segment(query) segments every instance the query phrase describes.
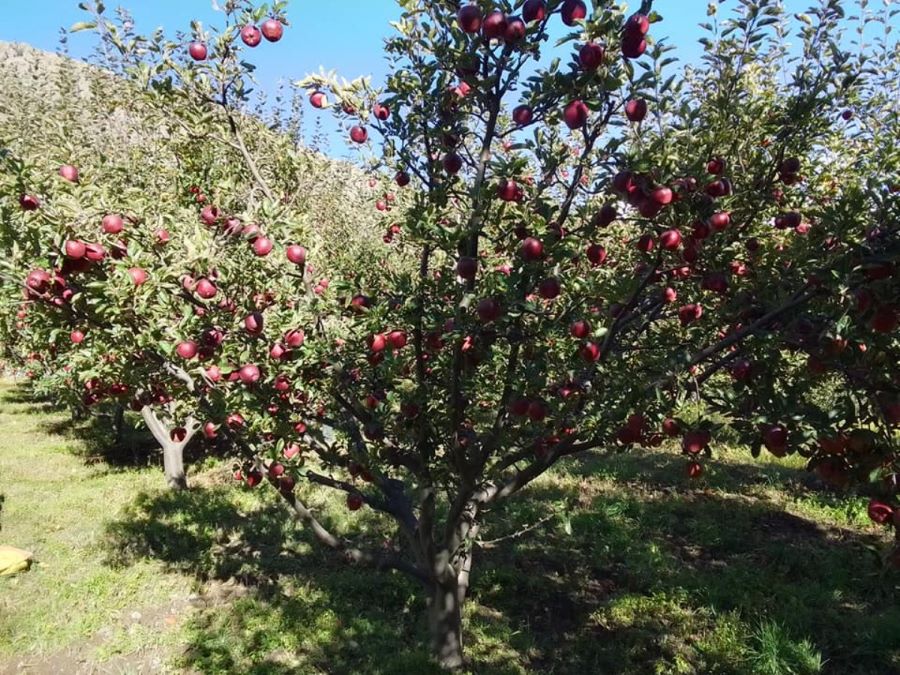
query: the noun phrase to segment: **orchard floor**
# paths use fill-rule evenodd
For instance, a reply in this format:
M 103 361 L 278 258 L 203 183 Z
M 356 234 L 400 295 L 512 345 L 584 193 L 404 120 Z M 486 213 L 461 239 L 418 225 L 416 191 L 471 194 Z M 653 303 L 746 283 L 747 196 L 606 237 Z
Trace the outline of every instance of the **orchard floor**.
M 683 478 L 683 460 L 674 451 L 600 457 L 569 463 L 531 489 L 543 505 L 521 498 L 492 515 L 488 541 L 520 530 L 554 512 L 558 515 L 535 530 L 477 552 L 473 591 L 464 622 L 472 673 L 711 673 L 900 673 L 900 577 L 883 574 L 877 554 L 885 538 L 867 524 L 861 500 L 827 493 L 793 462 L 757 462 L 737 452 L 723 453 L 698 483 Z M 99 445 L 63 413 L 32 402 L 8 381 L 0 387 L 0 542 L 34 551 L 37 562 L 29 572 L 0 580 L 0 673 L 435 673 L 423 650 L 422 603 L 411 584 L 396 575 L 373 575 L 345 567 L 289 523 L 271 490 L 246 491 L 228 483 L 228 466 L 209 462 L 194 470 L 192 490 L 178 495 L 163 490 L 160 468 L 143 465 L 129 453 L 98 453 Z M 338 527 L 360 518 L 376 537 L 379 523 L 366 513 L 351 514 L 326 495 L 312 494 L 309 499 Z

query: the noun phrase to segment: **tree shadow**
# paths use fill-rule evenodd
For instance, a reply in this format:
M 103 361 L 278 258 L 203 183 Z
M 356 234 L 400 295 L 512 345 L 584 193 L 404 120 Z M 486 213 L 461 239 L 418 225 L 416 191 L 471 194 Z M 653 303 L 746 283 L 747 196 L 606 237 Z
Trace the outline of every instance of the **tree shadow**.
M 816 672 L 792 661 L 792 650 L 806 649 L 825 658 L 824 673 L 900 673 L 900 588 L 884 577 L 875 551 L 882 541 L 876 536 L 820 524 L 786 512 L 777 503 L 708 487 L 685 487 L 678 471 L 667 473 L 667 457 L 661 452 L 642 461 L 640 456 L 612 469 L 610 489 L 588 480 L 549 480 L 490 513 L 484 539 L 504 536 L 540 519 L 551 509 L 566 509 L 568 515 L 543 528 L 488 549 L 478 549 L 465 630 L 473 673 L 535 673 L 760 672 L 754 661 L 764 647 L 754 631 L 773 628 L 783 633 L 775 672 Z M 171 569 L 192 575 L 205 590 L 187 627 L 188 646 L 179 665 L 200 672 L 290 673 L 295 672 L 438 673 L 425 652 L 424 604 L 412 582 L 395 573 L 383 574 L 348 566 L 294 525 L 271 490 L 251 493 L 228 485 L 179 493 L 143 493 L 108 530 L 109 564 L 126 565 L 143 557 L 158 560 Z M 381 536 L 376 520 L 361 516 L 360 528 L 376 541 Z M 756 479 L 750 469 L 729 480 L 732 491 Z M 566 467 L 568 474 L 593 471 L 590 461 Z M 792 469 L 765 467 L 766 472 L 791 478 Z
M 298 529 L 275 495 L 246 503 L 246 490 L 229 485 L 175 492 L 139 494 L 123 515 L 107 527 L 107 563 L 113 566 L 127 565 L 144 558 L 160 560 L 167 568 L 194 576 L 203 591 L 197 601 L 198 609 L 187 626 L 188 644 L 179 666 L 202 672 L 294 673 L 299 672 L 378 672 L 384 662 L 391 664 L 386 672 L 439 673 L 429 662 L 427 652 L 420 647 L 426 638 L 419 620 L 425 609 L 412 582 L 397 574 L 378 574 L 350 566 L 312 540 L 305 531 Z
M 88 465 L 103 465 L 108 473 L 161 464 L 161 450 L 159 444 L 148 430 L 136 423 L 136 416 L 126 411 L 117 424 L 115 408 L 108 408 L 79 419 L 69 417 L 40 422 L 38 427 L 42 432 L 79 442 L 71 449 Z M 198 435 L 184 448 L 184 459 L 189 468 L 211 454 L 223 454 L 223 444 L 212 446 L 204 442 L 202 436 Z
M 509 531 L 517 524 L 534 522 L 546 512 L 539 504 L 577 504 L 570 516 L 570 534 L 558 527 L 487 552 L 478 562 L 482 576 L 474 584 L 473 599 L 505 622 L 516 652 L 527 655 L 528 672 L 583 673 L 681 672 L 689 663 L 691 672 L 755 673 L 753 637 L 745 634 L 762 626 L 774 626 L 790 637 L 780 658 L 806 639 L 825 660 L 822 673 L 900 673 L 900 585 L 886 577 L 876 551 L 886 543 L 880 537 L 828 526 L 788 513 L 774 503 L 703 489 L 680 493 L 652 488 L 634 489 L 626 483 L 623 489 L 593 493 L 582 485 L 566 490 L 557 486 L 533 488 L 530 500 L 512 501 L 493 517 Z M 776 672 L 811 672 L 784 662 Z
M 6 405 L 28 406 L 24 409 L 11 408 L 3 411 L 7 414 L 32 414 L 35 407 L 48 412 L 56 412 L 64 410 L 64 406 L 50 396 L 39 394 L 31 390 L 27 384 L 15 383 L 11 386 L 4 386 L 0 391 L 0 400 Z

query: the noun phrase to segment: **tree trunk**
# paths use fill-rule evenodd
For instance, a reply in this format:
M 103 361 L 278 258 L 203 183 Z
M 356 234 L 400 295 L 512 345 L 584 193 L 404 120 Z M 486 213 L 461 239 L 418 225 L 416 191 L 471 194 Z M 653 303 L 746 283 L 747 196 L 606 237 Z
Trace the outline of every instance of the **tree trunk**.
M 448 670 L 455 670 L 463 667 L 463 658 L 460 589 L 455 574 L 450 578 L 433 584 L 427 603 L 432 652 L 442 667 Z
M 116 445 L 122 443 L 124 432 L 124 414 L 125 410 L 123 405 L 119 404 L 116 406 L 113 421 Z
M 172 440 L 170 431 L 154 412 L 150 406 L 145 406 L 141 411 L 145 423 L 155 439 L 160 445 L 163 452 L 164 468 L 164 473 L 168 486 L 174 490 L 182 490 L 187 488 L 187 483 L 183 458 L 183 450 L 196 431 L 197 427 L 192 418 L 189 419 L 186 436 L 182 442 L 176 442 Z
M 163 443 L 164 474 L 168 485 L 172 490 L 180 490 L 187 489 L 187 481 L 184 467 L 183 454 L 184 443 Z

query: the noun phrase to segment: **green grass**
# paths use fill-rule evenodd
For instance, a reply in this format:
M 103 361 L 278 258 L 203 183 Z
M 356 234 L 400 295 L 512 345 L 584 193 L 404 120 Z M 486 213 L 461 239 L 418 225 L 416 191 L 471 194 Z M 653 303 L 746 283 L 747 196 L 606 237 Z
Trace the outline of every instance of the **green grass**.
M 900 578 L 884 572 L 877 556 L 885 535 L 869 525 L 859 499 L 822 491 L 796 460 L 760 460 L 735 451 L 722 453 L 698 483 L 683 479 L 683 460 L 672 451 L 599 456 L 566 464 L 530 488 L 531 497 L 510 501 L 492 513 L 484 539 L 501 537 L 554 512 L 560 515 L 532 533 L 478 552 L 465 628 L 467 652 L 476 673 L 720 673 L 775 674 L 900 672 Z M 423 602 L 410 582 L 395 574 L 378 575 L 346 566 L 288 521 L 272 490 L 243 491 L 228 483 L 227 467 L 207 461 L 189 493 L 166 492 L 159 467 L 128 468 L 95 461 L 100 446 L 64 424 L 63 415 L 23 400 L 16 389 L 0 387 L 0 494 L 4 495 L 0 541 L 33 550 L 39 562 L 30 572 L 0 582 L 0 673 L 22 661 L 37 667 L 79 659 L 99 668 L 130 673 L 155 659 L 174 671 L 264 673 L 436 673 L 424 649 Z M 371 512 L 349 513 L 335 496 L 310 492 L 309 500 L 337 530 L 362 527 L 374 539 L 383 533 Z

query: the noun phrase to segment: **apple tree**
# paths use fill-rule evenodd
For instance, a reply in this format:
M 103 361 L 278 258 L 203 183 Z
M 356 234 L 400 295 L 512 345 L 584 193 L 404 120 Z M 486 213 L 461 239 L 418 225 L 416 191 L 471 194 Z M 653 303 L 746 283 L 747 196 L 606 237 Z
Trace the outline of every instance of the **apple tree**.
M 646 1 L 635 14 L 568 1 L 514 3 L 402 2 L 404 13 L 385 49 L 395 67 L 383 91 L 317 74 L 303 81 L 314 107 L 329 107 L 345 125 L 350 143 L 372 152 L 370 161 L 412 194 L 397 245 L 418 253 L 418 268 L 356 283 L 348 321 L 322 323 L 321 333 L 342 341 L 343 353 L 323 353 L 316 379 L 299 378 L 332 411 L 323 417 L 349 441 L 344 454 L 310 443 L 329 473 L 299 468 L 300 477 L 347 493 L 350 509 L 366 505 L 396 520 L 404 545 L 400 555 L 370 557 L 331 534 L 296 496 L 283 489 L 290 504 L 323 542 L 353 559 L 401 569 L 421 580 L 427 593 L 433 650 L 444 666 L 462 663 L 460 608 L 465 599 L 478 531 L 494 504 L 517 493 L 565 457 L 596 450 L 625 450 L 674 438 L 696 477 L 718 437 L 776 454 L 801 453 L 818 473 L 835 484 L 868 484 L 872 520 L 897 527 L 897 202 L 896 101 L 889 92 L 898 67 L 896 44 L 890 42 L 890 14 L 866 16 L 864 30 L 878 32 L 878 55 L 844 33 L 847 12 L 836 2 L 822 2 L 798 22 L 799 52 L 787 44 L 793 26 L 778 2 L 741 2 L 736 16 L 711 22 L 701 63 L 674 73 L 670 46 L 651 37 L 660 18 Z M 568 57 L 543 59 L 559 23 L 572 29 L 562 41 Z M 295 471 L 278 461 L 274 479 L 286 472 L 293 487 Z M 353 481 L 365 471 L 375 488 Z
M 316 271 L 315 239 L 329 240 L 328 228 L 298 229 L 290 170 L 249 142 L 243 130 L 253 124 L 228 106 L 237 94 L 215 74 L 242 67 L 230 47 L 260 41 L 245 27 L 262 19 L 241 3 L 229 3 L 231 22 L 215 41 L 198 34 L 174 44 L 160 39 L 125 44 L 122 72 L 170 108 L 206 104 L 174 121 L 190 140 L 211 124 L 209 162 L 233 152 L 239 166 L 208 191 L 219 211 L 198 210 L 160 186 L 137 210 L 141 222 L 188 223 L 171 259 L 131 240 L 124 261 L 107 266 L 121 276 L 140 260 L 149 277 L 140 290 L 99 283 L 85 283 L 66 306 L 84 307 L 140 391 L 178 391 L 175 421 L 227 439 L 236 454 L 235 477 L 251 487 L 268 480 L 317 539 L 354 563 L 401 571 L 422 583 L 434 656 L 448 669 L 463 665 L 461 617 L 480 532 L 498 502 L 513 497 L 563 459 L 588 452 L 622 452 L 666 444 L 685 455 L 688 474 L 697 478 L 718 443 L 741 443 L 752 453 L 801 454 L 826 481 L 866 492 L 873 521 L 898 528 L 898 188 L 900 182 L 895 85 L 899 53 L 888 29 L 891 16 L 860 12 L 864 40 L 847 33 L 846 8 L 831 0 L 792 20 L 775 0 L 740 0 L 733 16 L 721 17 L 713 4 L 702 60 L 679 69 L 663 33 L 665 24 L 647 0 L 633 11 L 576 0 L 493 1 L 403 0 L 396 34 L 385 43 L 392 69 L 384 89 L 319 73 L 299 82 L 314 109 L 333 111 L 379 188 L 371 220 L 384 234 L 378 253 L 355 258 L 323 246 L 326 276 Z M 328 526 L 311 505 L 309 486 L 345 492 L 348 509 L 372 508 L 397 530 L 391 545 L 371 547 Z M 54 270 L 66 242 L 58 236 L 29 253 L 45 274 L 20 273 L 43 327 L 58 322 Z M 83 203 L 57 221 L 55 231 L 84 211 Z M 900 566 L 900 549 L 887 554 Z
M 3 345 L 31 374 L 35 388 L 78 410 L 129 406 L 139 413 L 162 448 L 167 479 L 173 487 L 184 487 L 183 449 L 201 429 L 210 442 L 218 439 L 213 430 L 202 428 L 194 382 L 182 366 L 203 360 L 201 374 L 217 372 L 214 347 L 249 314 L 271 302 L 274 287 L 304 283 L 308 274 L 324 280 L 327 268 L 343 259 L 358 263 L 382 247 L 382 231 L 363 223 L 385 193 L 358 170 L 296 147 L 289 137 L 268 130 L 244 111 L 251 66 L 241 61 L 242 27 L 267 9 L 236 4 L 227 11 L 225 33 L 200 61 L 195 41 L 175 43 L 158 34 L 149 39 L 135 34 L 128 14 L 107 20 L 99 2 L 90 21 L 75 28 L 99 27 L 103 54 L 117 54 L 100 69 L 62 60 L 51 62 L 61 75 L 48 81 L 36 67 L 33 79 L 10 77 L 20 104 L 2 123 L 4 216 L 2 229 L 4 304 Z M 265 39 L 277 42 L 278 32 L 267 19 L 261 22 Z M 307 253 L 315 262 L 305 266 L 306 249 L 299 244 L 318 232 Z M 211 101 L 212 93 L 225 82 L 227 98 Z M 218 291 L 233 280 L 235 296 Z M 277 5 L 272 14 L 283 19 L 283 10 Z M 75 145 L 73 137 L 90 139 Z

